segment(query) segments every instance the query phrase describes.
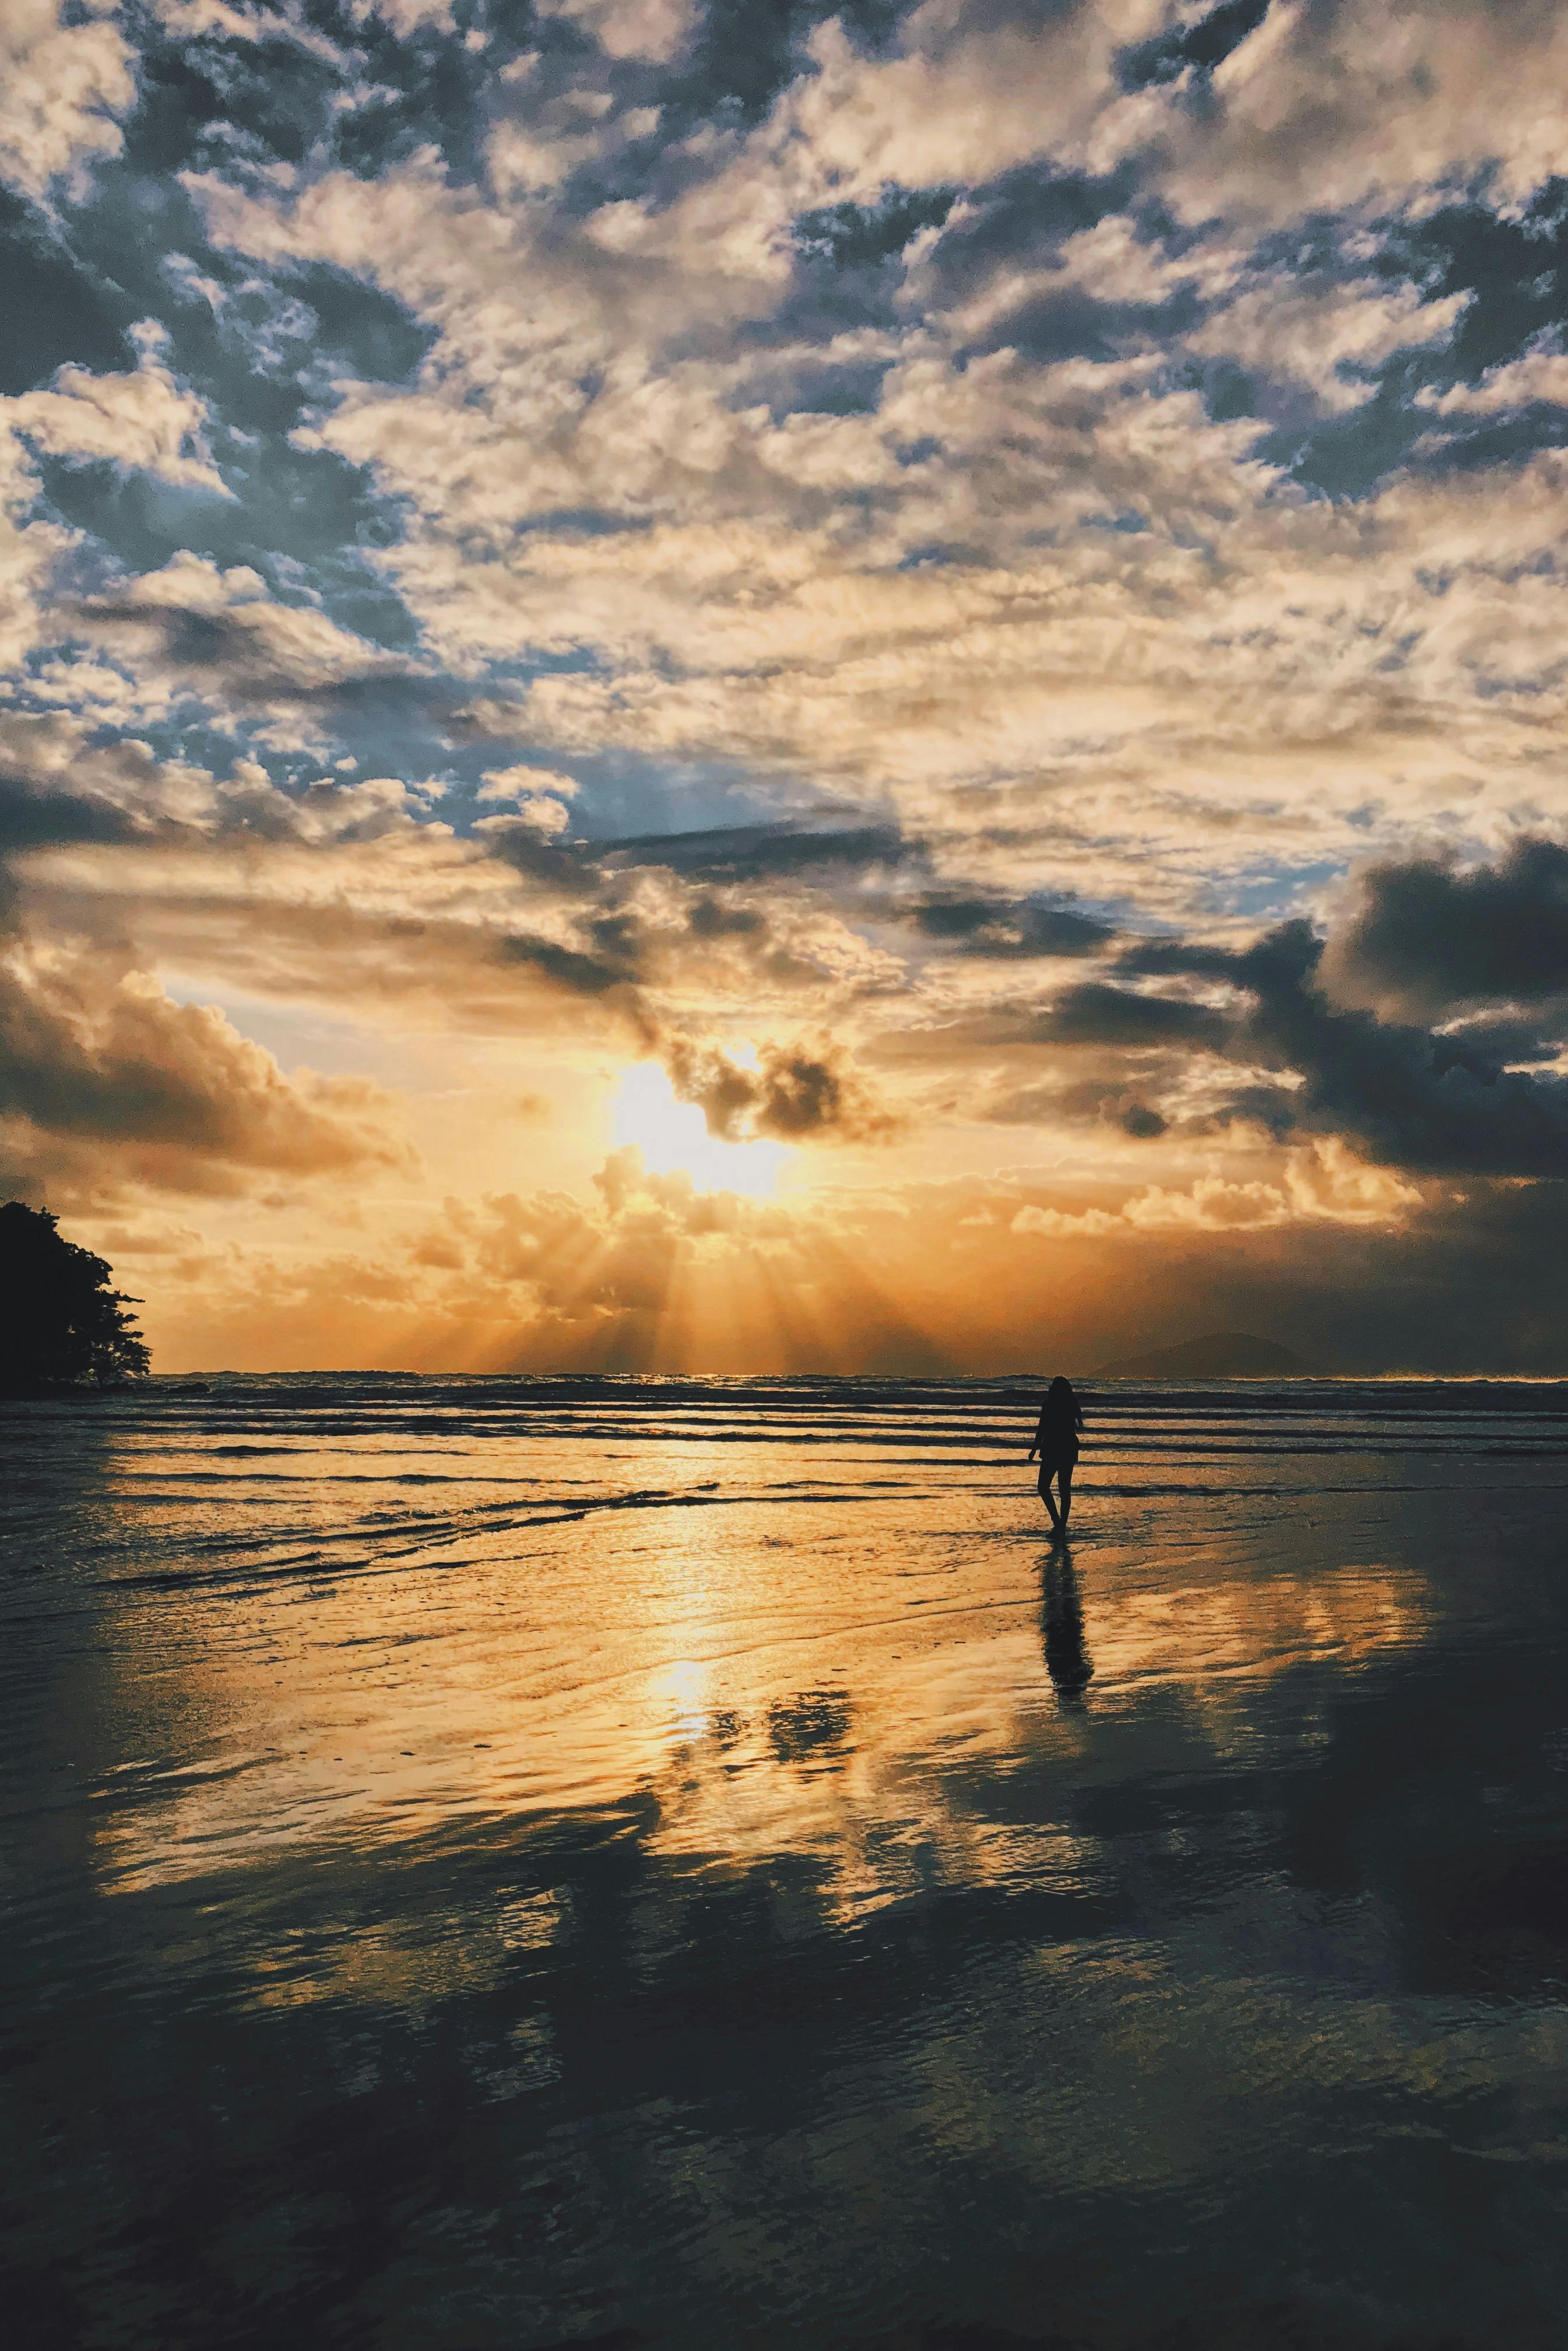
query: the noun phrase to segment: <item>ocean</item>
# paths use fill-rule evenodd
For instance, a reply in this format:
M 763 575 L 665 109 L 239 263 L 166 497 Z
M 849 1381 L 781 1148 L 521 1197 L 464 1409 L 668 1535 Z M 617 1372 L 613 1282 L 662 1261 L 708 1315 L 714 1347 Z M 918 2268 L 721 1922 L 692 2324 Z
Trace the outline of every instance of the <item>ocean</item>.
M 349 2351 L 864 2346 L 885 2351 L 1528 2351 L 1562 2345 L 1568 2291 L 1568 1384 L 1494 1383 L 1092 1384 L 1069 1545 L 1052 1547 L 1026 1460 L 1040 1384 L 1028 1381 L 310 1376 L 157 1380 L 124 1397 L 1 1406 L 5 1938 L 1 1947 L 5 2305 L 26 2351 Z

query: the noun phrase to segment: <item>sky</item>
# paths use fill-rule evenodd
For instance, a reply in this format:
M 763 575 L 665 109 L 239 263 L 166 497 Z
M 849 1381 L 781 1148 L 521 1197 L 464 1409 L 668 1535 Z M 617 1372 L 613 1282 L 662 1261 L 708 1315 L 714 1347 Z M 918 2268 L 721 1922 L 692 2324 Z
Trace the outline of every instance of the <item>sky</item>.
M 1079 1371 L 1218 1328 L 1256 1331 L 1329 1371 L 1568 1372 L 1568 13 L 1557 0 L 0 0 L 0 1195 L 49 1207 L 139 1300 L 157 1369 Z

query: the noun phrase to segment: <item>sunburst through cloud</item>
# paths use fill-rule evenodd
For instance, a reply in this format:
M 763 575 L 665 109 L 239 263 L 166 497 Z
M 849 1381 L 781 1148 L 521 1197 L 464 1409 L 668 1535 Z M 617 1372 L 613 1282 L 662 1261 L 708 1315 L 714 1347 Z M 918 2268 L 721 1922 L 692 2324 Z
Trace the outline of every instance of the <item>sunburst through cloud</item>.
M 771 1197 L 777 1187 L 780 1172 L 791 1155 L 787 1145 L 767 1141 L 732 1142 L 711 1134 L 702 1110 L 678 1098 L 667 1074 L 659 1067 L 644 1064 L 628 1069 L 615 1090 L 611 1133 L 616 1147 L 635 1146 L 651 1174 L 687 1174 L 701 1191 L 727 1191 L 759 1199 Z

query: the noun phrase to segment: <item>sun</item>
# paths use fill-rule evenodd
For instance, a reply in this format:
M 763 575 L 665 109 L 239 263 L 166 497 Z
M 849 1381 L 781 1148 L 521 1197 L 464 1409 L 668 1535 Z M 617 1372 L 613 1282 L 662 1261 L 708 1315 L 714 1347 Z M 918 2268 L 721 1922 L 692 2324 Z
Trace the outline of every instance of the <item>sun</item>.
M 790 1146 L 768 1141 L 729 1143 L 710 1134 L 701 1110 L 678 1099 L 665 1071 L 651 1064 L 641 1064 L 627 1071 L 617 1090 L 612 1111 L 612 1139 L 617 1147 L 634 1144 L 641 1150 L 646 1166 L 652 1174 L 688 1173 L 700 1189 L 728 1191 L 760 1198 L 773 1195 Z

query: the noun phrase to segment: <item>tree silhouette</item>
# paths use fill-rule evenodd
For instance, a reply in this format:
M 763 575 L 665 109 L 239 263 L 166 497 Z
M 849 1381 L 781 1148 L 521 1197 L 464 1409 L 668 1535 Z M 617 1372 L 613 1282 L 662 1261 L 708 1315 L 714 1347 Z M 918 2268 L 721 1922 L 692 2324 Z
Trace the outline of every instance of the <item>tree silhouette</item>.
M 135 1302 L 110 1288 L 112 1270 L 106 1260 L 61 1238 L 53 1215 L 13 1201 L 0 1207 L 0 1390 L 61 1385 L 114 1386 L 147 1373 L 150 1353 L 126 1308 Z

